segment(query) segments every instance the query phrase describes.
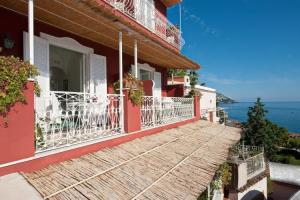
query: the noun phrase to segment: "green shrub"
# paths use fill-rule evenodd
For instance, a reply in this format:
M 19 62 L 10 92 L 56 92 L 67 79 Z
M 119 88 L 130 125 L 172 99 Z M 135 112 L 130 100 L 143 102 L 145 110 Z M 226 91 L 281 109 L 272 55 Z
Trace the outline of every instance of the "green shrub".
M 289 138 L 287 143 L 286 147 L 292 149 L 300 149 L 300 138 Z
M 26 99 L 23 92 L 26 88 L 26 84 L 28 80 L 28 78 L 32 78 L 38 75 L 37 69 L 34 65 L 30 65 L 28 62 L 24 62 L 17 58 L 12 56 L 10 57 L 0 56 L 0 116 L 4 117 L 5 121 L 7 114 L 12 106 L 17 102 L 26 103 Z M 38 96 L 40 91 L 37 84 L 35 82 L 35 91 Z M 6 123 L 7 125 L 7 120 Z
M 208 196 L 207 192 L 209 191 L 205 190 L 197 199 L 198 200 L 207 200 L 207 196 Z
M 300 165 L 299 153 L 297 151 L 287 150 L 282 150 L 276 154 L 271 160 L 272 162 L 276 162 L 286 164 L 296 165 Z

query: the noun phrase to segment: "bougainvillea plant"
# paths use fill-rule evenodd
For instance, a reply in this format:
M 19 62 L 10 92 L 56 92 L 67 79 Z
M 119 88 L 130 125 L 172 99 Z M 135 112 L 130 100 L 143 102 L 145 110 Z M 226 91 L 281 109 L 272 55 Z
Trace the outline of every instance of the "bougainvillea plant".
M 38 75 L 38 70 L 34 65 L 30 65 L 28 62 L 24 62 L 17 58 L 12 56 L 8 57 L 4 56 L 0 56 L 0 116 L 4 118 L 7 125 L 7 115 L 11 107 L 17 102 L 26 103 L 26 99 L 23 92 L 26 88 L 26 84 L 29 78 L 33 78 Z M 35 91 L 36 95 L 39 95 L 40 91 L 39 87 L 35 82 Z

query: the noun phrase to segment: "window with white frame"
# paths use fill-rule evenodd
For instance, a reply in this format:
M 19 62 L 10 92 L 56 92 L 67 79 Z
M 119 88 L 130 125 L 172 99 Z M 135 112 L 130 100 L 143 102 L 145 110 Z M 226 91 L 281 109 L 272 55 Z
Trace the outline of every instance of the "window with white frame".
M 50 74 L 50 91 L 62 91 L 83 92 L 83 85 L 84 79 L 83 74 L 84 66 L 84 54 L 70 50 L 52 45 L 51 44 L 49 48 Z
M 145 69 L 140 69 L 140 80 L 151 80 L 152 78 L 152 74 L 151 76 L 152 72 L 151 71 L 143 70 Z

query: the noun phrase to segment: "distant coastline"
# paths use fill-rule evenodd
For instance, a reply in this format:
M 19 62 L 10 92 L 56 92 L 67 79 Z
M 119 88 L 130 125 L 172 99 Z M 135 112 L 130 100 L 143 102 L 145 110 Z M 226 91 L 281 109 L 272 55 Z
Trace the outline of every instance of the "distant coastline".
M 224 95 L 220 93 L 217 93 L 217 103 L 220 104 L 231 104 L 238 103 L 238 102 L 231 98 Z
M 292 138 L 300 138 L 300 132 L 298 133 L 289 133 L 289 137 Z
M 264 102 L 266 110 L 268 110 L 267 117 L 268 119 L 282 127 L 287 128 L 290 133 L 300 134 L 300 102 Z M 220 103 L 219 106 L 224 108 L 227 113 L 228 111 L 229 119 L 232 120 L 240 122 L 244 122 L 247 121 L 247 114 L 249 107 L 253 106 L 253 102 L 239 102 L 231 104 L 224 103 Z

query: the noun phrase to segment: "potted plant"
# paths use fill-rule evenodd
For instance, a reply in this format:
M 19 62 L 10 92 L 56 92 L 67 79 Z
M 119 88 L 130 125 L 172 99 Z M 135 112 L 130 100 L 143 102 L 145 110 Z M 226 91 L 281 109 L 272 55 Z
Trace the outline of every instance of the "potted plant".
M 143 82 L 139 80 L 133 76 L 129 73 L 126 73 L 123 80 L 123 85 L 124 89 L 128 90 L 129 97 L 133 104 L 136 105 L 141 105 L 142 101 L 142 97 L 144 96 L 144 91 Z M 113 84 L 114 91 L 117 95 L 119 92 L 119 88 L 120 82 L 118 81 Z

